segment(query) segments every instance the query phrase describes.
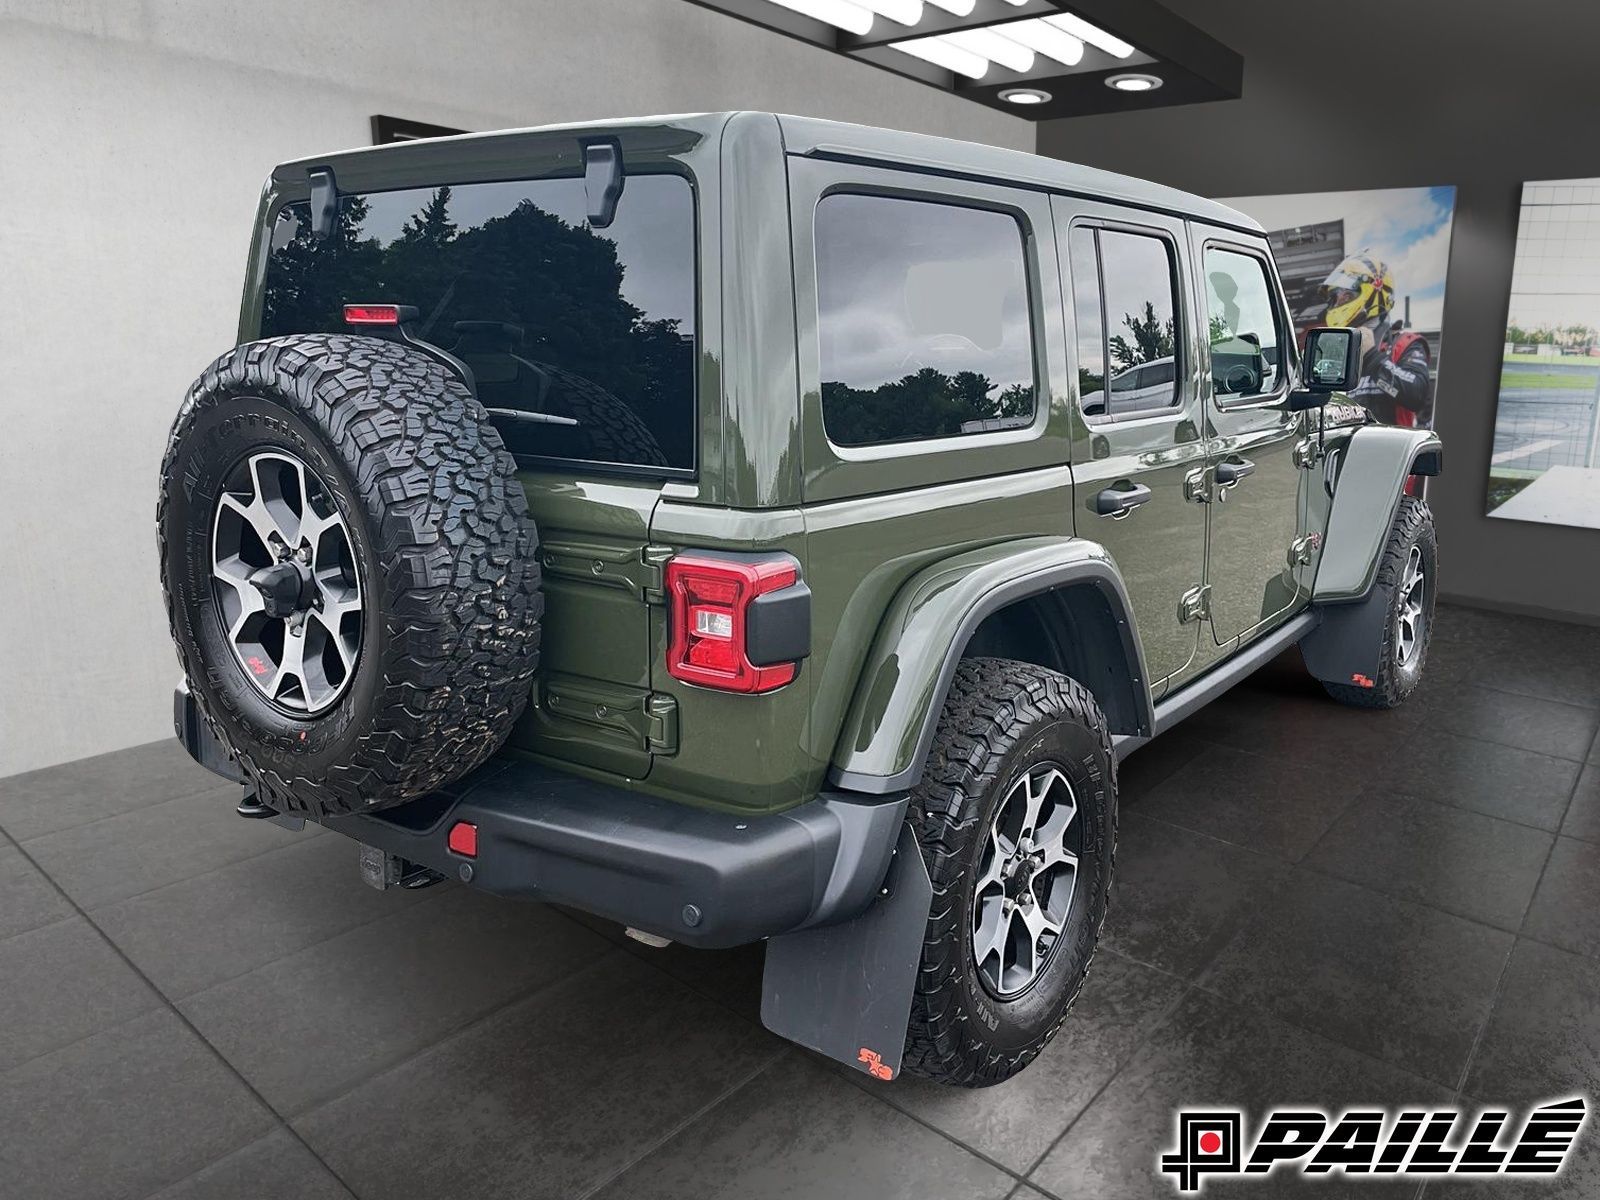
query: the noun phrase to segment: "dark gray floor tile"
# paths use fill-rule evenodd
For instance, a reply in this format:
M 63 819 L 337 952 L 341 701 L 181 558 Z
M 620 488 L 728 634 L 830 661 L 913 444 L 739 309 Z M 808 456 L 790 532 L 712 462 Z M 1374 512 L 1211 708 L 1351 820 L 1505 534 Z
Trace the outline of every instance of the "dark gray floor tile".
M 1426 707 L 1426 727 L 1572 760 L 1583 760 L 1595 735 L 1600 710 L 1526 696 L 1470 684 L 1462 684 L 1452 688 Z
M 79 916 L 0 941 L 0 995 L 5 1009 L 0 1017 L 0 1072 L 144 1013 L 160 1004 L 160 999 L 86 921 Z
M 270 1134 L 155 1195 L 149 1200 L 349 1200 L 352 1194 L 292 1133 L 280 1127 Z
M 1125 806 L 1136 803 L 1199 756 L 1211 744 L 1188 734 L 1181 725 L 1137 750 L 1120 764 L 1118 774 L 1118 801 Z
M 380 892 L 362 883 L 357 872 L 357 844 L 341 836 L 293 839 L 278 849 L 100 908 L 94 920 L 169 997 L 183 997 L 266 964 L 358 926 L 442 894 L 449 884 L 419 892 L 394 888 Z
M 1199 978 L 1200 987 L 1265 1011 L 1452 1088 L 1458 1082 L 1477 1032 L 1490 1011 L 1495 989 L 1514 937 L 1442 912 L 1390 898 L 1357 886 L 1302 871 L 1292 885 L 1282 887 L 1243 917 L 1237 934 Z
M 555 981 L 613 948 L 606 940 L 552 910 L 459 889 L 368 924 L 181 1000 L 178 1006 L 280 1113 L 291 1114 L 331 1097 L 521 995 Z
M 1278 879 L 1286 877 L 1289 869 L 1276 861 L 1192 831 L 1142 817 L 1135 811 L 1126 811 L 1120 818 L 1116 866 L 1103 943 L 1114 952 L 1180 976 L 1191 977 L 1231 938 L 1242 915 L 1261 901 Z
M 1576 762 L 1431 729 L 1413 740 L 1404 752 L 1372 765 L 1370 776 L 1380 787 L 1552 831 L 1558 829 L 1580 767 Z
M 295 1121 L 297 1128 L 328 1164 L 362 1196 L 451 1197 L 465 1196 L 576 1197 L 645 1153 L 703 1108 L 749 1078 L 783 1049 L 778 1040 L 625 954 L 615 954 L 602 963 L 491 1017 Z
M 312 826 L 296 835 L 268 821 L 247 821 L 237 817 L 238 789 L 225 786 L 39 837 L 26 843 L 27 850 L 47 873 L 79 904 L 89 910 L 286 845 L 292 838 L 320 835 L 320 827 Z
M 1514 932 L 1520 927 L 1554 840 L 1554 834 L 1406 795 L 1374 793 L 1343 815 L 1306 860 L 1305 864 L 1400 898 L 1430 905 Z
M 163 1008 L 27 1063 L 0 1076 L 0 1195 L 40 1200 L 139 1197 L 186 1176 L 268 1132 L 274 1120 L 220 1060 L 168 1009 Z
M 1128 809 L 1239 845 L 1293 861 L 1304 855 L 1356 798 L 1354 790 L 1292 758 L 1248 753 L 1222 746 L 1212 746 Z
M 1600 763 L 1590 763 L 1584 767 L 1572 796 L 1571 804 L 1561 831 L 1563 836 L 1577 838 L 1593 842 L 1600 842 Z
M 1186 986 L 1180 980 L 1102 950 L 1095 958 L 1083 992 L 1056 1038 L 1028 1068 L 1003 1084 L 976 1090 L 952 1088 L 907 1075 L 887 1088 L 873 1089 L 881 1098 L 1012 1170 L 1024 1172 L 1043 1154 L 1129 1056 L 1154 1023 L 1172 1006 Z
M 1532 1104 L 1581 1092 L 1593 1100 L 1600 1096 L 1600 962 L 1523 939 L 1516 944 L 1499 998 L 1475 1056 L 1465 1089 L 1471 1095 L 1490 1098 L 1493 1103 Z
M 1600 629 L 1544 621 L 1545 636 L 1517 637 L 1511 643 L 1481 653 L 1464 677 L 1472 682 L 1516 694 L 1590 707 L 1600 707 Z
M 752 1197 L 827 1197 L 831 1200 L 923 1200 L 930 1197 L 1001 1200 L 1013 1190 L 1016 1180 L 914 1121 L 831 1070 L 798 1054 L 788 1055 L 599 1192 L 595 1200 L 747 1200 Z
M 74 911 L 71 905 L 40 871 L 28 861 L 20 850 L 4 842 L 0 847 L 0 939 L 54 922 L 71 915 Z
M 1448 1100 L 1448 1090 L 1290 1025 L 1245 1005 L 1197 991 L 1190 993 L 1129 1064 L 1112 1081 L 1031 1175 L 1029 1180 L 1059 1197 L 1114 1197 L 1118 1200 L 1169 1200 L 1175 1193 L 1172 1178 L 1158 1170 L 1159 1155 L 1173 1148 L 1176 1109 L 1214 1104 L 1244 1109 L 1250 1119 L 1258 1119 L 1269 1107 L 1301 1104 L 1335 1109 L 1348 1104 L 1442 1103 Z M 1318 1181 L 1304 1189 L 1306 1195 L 1347 1197 L 1409 1195 L 1416 1186 L 1336 1179 Z M 1207 1197 L 1255 1197 L 1299 1194 L 1287 1176 L 1276 1176 L 1268 1187 L 1258 1179 L 1207 1181 Z
M 225 782 L 193 761 L 174 738 L 0 779 L 0 826 L 19 841 L 216 787 Z
M 1572 951 L 1600 958 L 1600 844 L 1562 837 L 1557 840 L 1523 928 L 1525 935 Z

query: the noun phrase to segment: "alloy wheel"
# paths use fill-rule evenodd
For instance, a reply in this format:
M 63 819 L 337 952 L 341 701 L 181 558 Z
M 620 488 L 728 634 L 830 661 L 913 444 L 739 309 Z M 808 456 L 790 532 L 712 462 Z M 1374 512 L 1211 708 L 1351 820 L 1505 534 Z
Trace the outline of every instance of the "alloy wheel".
M 350 532 L 325 482 L 292 453 L 277 449 L 251 455 L 234 467 L 218 500 L 213 528 L 212 586 L 225 634 L 245 678 L 269 701 L 300 716 L 324 712 L 339 699 L 353 677 L 365 630 L 362 595 Z
M 1076 794 L 1058 764 L 1034 764 L 1013 784 L 995 811 L 980 860 L 971 916 L 973 954 L 986 988 L 1006 1000 L 1021 994 L 1037 980 L 1064 934 L 1076 893 L 1082 834 Z
M 1421 546 L 1413 546 L 1410 551 L 1401 585 L 1399 608 L 1397 616 L 1397 646 L 1398 664 L 1401 669 L 1408 669 L 1419 656 L 1423 638 L 1425 618 L 1426 582 L 1424 561 Z

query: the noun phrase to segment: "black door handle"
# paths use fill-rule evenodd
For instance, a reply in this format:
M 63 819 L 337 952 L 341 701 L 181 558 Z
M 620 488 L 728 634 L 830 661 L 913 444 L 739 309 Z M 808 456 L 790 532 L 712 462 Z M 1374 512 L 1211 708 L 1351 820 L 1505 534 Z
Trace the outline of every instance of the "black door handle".
M 1215 477 L 1218 484 L 1225 487 L 1233 485 L 1254 472 L 1255 464 L 1248 460 L 1240 459 L 1235 462 L 1224 461 L 1219 463 L 1215 469 Z
M 1128 515 L 1134 508 L 1149 502 L 1152 498 L 1151 488 L 1142 484 L 1131 484 L 1126 486 L 1106 488 L 1096 494 L 1093 507 L 1096 514 L 1117 519 Z

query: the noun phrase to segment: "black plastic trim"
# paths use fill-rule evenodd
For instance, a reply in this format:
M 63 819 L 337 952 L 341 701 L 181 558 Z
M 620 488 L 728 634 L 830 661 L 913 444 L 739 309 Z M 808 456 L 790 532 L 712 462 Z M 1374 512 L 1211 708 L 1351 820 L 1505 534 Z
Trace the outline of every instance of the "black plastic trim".
M 501 756 L 459 783 L 394 809 L 327 819 L 321 823 L 364 844 L 494 894 L 565 904 L 693 946 L 728 947 L 850 919 L 870 906 L 885 878 L 906 811 L 907 795 L 869 796 L 832 791 L 780 813 L 742 814 L 698 808 L 559 771 L 530 761 Z M 207 762 L 209 730 L 189 720 L 194 701 L 181 687 L 175 699 L 180 740 L 201 764 L 219 771 L 214 755 Z M 469 859 L 448 850 L 448 832 L 460 820 L 477 825 L 477 855 Z
M 799 661 L 809 657 L 811 650 L 811 590 L 802 580 L 791 586 L 756 597 L 749 605 L 746 618 L 746 655 L 754 666 L 766 666 Z

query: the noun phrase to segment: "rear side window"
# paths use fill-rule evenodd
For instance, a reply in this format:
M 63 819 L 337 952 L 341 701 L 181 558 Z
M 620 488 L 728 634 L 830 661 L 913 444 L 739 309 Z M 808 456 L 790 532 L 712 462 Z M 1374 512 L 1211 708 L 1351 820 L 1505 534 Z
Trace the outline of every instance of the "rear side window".
M 582 179 L 503 182 L 341 195 L 337 228 L 323 241 L 310 238 L 308 205 L 290 204 L 280 211 L 274 231 L 263 299 L 262 335 L 343 331 L 344 303 L 403 303 L 419 310 L 414 335 L 455 354 L 473 370 L 481 397 L 510 449 L 520 460 L 578 462 L 670 473 L 694 468 L 696 299 L 694 205 L 691 185 L 680 175 L 629 175 L 613 224 L 602 230 L 588 228 Z
M 1069 234 L 1069 255 L 1075 310 L 1079 392 L 1083 414 L 1091 422 L 1134 417 L 1172 408 L 1180 401 L 1177 361 L 1180 339 L 1175 264 L 1171 243 L 1154 235 L 1078 226 Z
M 1283 338 L 1265 261 L 1254 256 L 1218 247 L 1207 248 L 1204 259 L 1207 290 L 1211 370 L 1214 394 L 1221 405 L 1245 402 L 1275 393 L 1283 377 Z
M 1029 426 L 1035 417 L 1036 388 L 1023 229 L 1014 217 L 998 212 L 939 203 L 857 194 L 832 194 L 818 203 L 815 231 L 823 420 L 828 437 L 837 445 L 851 447 L 944 438 Z

